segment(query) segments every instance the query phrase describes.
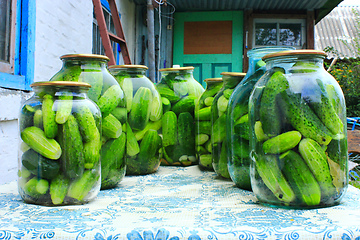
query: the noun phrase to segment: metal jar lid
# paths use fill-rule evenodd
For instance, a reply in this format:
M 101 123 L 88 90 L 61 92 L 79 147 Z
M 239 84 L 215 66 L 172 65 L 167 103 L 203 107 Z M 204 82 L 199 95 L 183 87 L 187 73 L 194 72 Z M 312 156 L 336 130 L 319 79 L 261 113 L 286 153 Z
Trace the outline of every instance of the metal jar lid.
M 298 55 L 315 55 L 325 57 L 328 55 L 323 51 L 319 50 L 305 49 L 301 49 L 299 50 L 294 50 L 284 51 L 268 54 L 263 57 L 262 60 L 266 60 L 272 58 L 280 57 Z
M 62 55 L 60 58 L 61 60 L 66 59 L 76 58 L 89 59 L 96 59 L 109 61 L 110 60 L 107 56 L 103 55 L 93 54 L 65 54 L 67 55 Z
M 87 83 L 83 82 L 65 81 L 42 81 L 40 82 L 36 82 L 31 84 L 30 87 L 47 86 L 61 86 L 78 87 L 82 87 L 91 88 L 91 85 Z

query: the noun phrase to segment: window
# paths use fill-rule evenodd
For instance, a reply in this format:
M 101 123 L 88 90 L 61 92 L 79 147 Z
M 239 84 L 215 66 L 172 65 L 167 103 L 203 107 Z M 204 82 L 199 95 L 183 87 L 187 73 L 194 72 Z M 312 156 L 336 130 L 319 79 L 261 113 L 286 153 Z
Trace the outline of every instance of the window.
M 30 90 L 30 85 L 33 81 L 34 75 L 34 60 L 35 38 L 35 1 L 27 0 L 0 0 L 0 87 L 25 90 Z
M 296 48 L 300 49 L 305 42 L 305 26 L 306 22 L 305 19 L 254 19 L 254 31 L 255 35 L 254 39 L 253 46 L 257 47 L 266 46 L 292 46 Z
M 93 15 L 93 36 L 92 53 L 94 54 L 98 54 L 105 55 L 105 52 L 103 47 L 99 29 L 95 14 L 94 12 Z M 101 1 L 103 8 L 103 12 L 107 28 L 109 32 L 115 34 L 115 29 L 111 14 L 110 7 L 107 1 L 105 0 L 101 0 Z M 112 42 L 112 46 L 116 63 L 119 64 L 120 52 L 120 47 L 118 43 Z

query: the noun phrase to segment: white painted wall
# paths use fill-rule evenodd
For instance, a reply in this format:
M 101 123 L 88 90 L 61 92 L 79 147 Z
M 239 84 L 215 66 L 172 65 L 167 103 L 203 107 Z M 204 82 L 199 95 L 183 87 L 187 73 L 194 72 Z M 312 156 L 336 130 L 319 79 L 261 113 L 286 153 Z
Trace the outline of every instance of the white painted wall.
M 92 1 L 88 0 L 79 0 L 75 1 L 71 0 L 54 1 L 50 0 L 36 0 L 36 24 L 34 81 L 47 81 L 62 67 L 62 61 L 58 58 L 64 54 L 75 53 L 92 53 L 92 36 L 93 8 Z M 0 88 L 0 184 L 1 184 L 17 179 L 18 160 L 17 159 L 19 137 L 17 120 L 20 107 L 25 99 L 29 98 L 31 93 Z M 135 49 L 135 40 L 135 5 L 129 0 L 118 0 L 124 32 L 128 45 L 130 55 L 133 60 Z

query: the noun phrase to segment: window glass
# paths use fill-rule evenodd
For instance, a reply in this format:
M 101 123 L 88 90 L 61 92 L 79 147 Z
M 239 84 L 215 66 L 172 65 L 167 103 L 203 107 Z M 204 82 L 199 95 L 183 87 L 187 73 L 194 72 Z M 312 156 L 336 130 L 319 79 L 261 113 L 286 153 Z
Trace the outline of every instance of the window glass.
M 0 61 L 6 62 L 8 63 L 9 62 L 10 54 L 10 38 L 11 20 L 11 16 L 10 12 L 11 8 L 11 0 L 0 0 Z
M 280 33 L 279 45 L 290 46 L 300 46 L 301 42 L 301 24 L 292 24 L 283 23 L 279 24 L 279 35 Z
M 275 23 L 256 23 L 255 26 L 255 32 L 256 36 L 255 41 L 255 45 L 266 45 L 264 46 L 273 45 L 277 45 L 277 24 Z

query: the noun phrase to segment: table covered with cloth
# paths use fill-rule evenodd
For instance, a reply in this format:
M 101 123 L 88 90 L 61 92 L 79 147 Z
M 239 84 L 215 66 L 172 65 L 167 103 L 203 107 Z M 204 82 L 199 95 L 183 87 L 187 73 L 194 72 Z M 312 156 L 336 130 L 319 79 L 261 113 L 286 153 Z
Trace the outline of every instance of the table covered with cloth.
M 198 166 L 184 167 L 160 167 L 156 173 L 143 176 L 126 176 L 117 188 L 108 190 L 102 190 L 94 201 L 83 205 L 52 207 L 39 206 L 24 203 L 18 194 L 16 181 L 11 182 L 0 186 L 0 239 L 133 239 L 144 240 L 161 239 L 165 240 L 186 239 L 360 239 L 360 190 L 350 185 L 340 205 L 325 208 L 306 210 L 293 210 L 269 207 L 260 205 L 252 192 L 239 189 L 230 181 L 218 178 L 214 172 L 205 172 L 200 170 Z

